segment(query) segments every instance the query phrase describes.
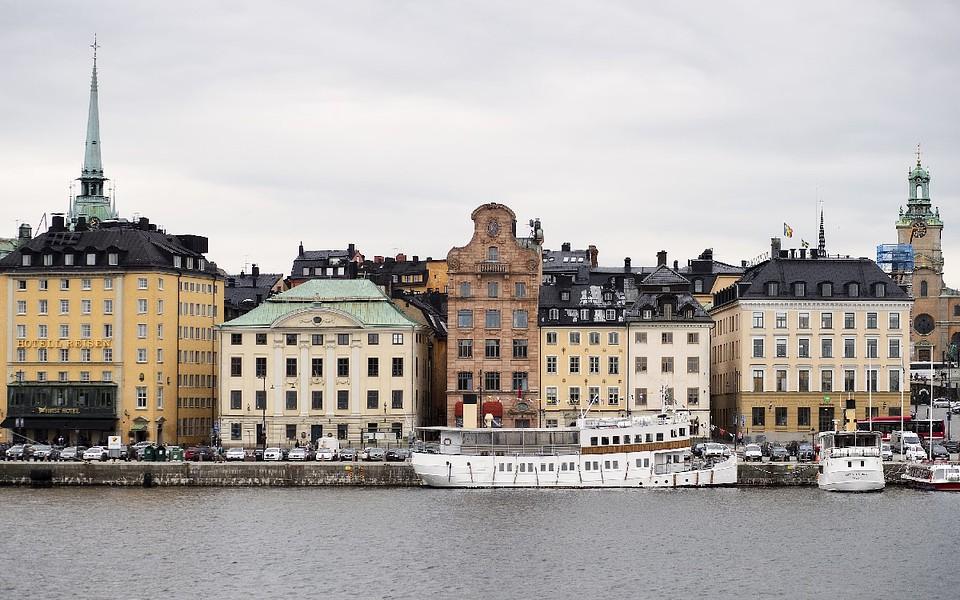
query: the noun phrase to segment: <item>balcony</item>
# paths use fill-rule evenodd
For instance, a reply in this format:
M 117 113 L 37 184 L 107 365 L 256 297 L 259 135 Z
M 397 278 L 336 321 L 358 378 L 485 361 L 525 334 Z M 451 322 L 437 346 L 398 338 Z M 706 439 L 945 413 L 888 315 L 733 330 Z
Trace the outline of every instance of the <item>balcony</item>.
M 477 263 L 477 271 L 481 273 L 490 273 L 503 274 L 508 273 L 508 264 L 499 262 L 484 262 Z

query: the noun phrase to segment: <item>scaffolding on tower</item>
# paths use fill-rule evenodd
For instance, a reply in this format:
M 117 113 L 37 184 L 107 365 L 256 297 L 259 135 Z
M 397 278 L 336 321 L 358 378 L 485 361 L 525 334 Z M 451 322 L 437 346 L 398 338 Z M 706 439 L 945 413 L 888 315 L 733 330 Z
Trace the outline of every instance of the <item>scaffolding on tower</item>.
M 914 268 L 914 250 L 912 244 L 882 244 L 877 246 L 877 265 L 899 285 L 905 288 L 908 293 L 912 294 L 911 285 Z

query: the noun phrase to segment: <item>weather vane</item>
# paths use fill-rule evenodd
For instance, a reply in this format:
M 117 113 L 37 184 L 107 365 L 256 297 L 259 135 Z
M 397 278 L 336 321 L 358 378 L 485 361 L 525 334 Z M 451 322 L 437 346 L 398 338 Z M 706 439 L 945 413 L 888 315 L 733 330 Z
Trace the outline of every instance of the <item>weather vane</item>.
M 102 46 L 100 46 L 97 42 L 96 33 L 94 35 L 94 42 L 90 46 L 93 50 L 93 60 L 96 61 L 97 55 L 97 49 Z

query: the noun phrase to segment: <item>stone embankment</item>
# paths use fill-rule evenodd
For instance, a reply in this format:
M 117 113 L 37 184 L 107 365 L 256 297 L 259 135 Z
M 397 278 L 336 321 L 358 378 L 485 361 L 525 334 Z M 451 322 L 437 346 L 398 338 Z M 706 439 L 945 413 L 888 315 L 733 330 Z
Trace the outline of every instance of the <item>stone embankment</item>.
M 70 463 L 0 462 L 0 486 L 143 486 L 253 487 L 260 486 L 294 487 L 325 486 L 370 486 L 415 487 L 421 484 L 409 463 L 274 463 L 254 462 L 218 463 L 168 462 L 164 463 L 139 462 Z M 816 486 L 817 464 L 791 463 L 739 463 L 738 486 L 747 487 Z M 885 473 L 888 484 L 901 484 L 900 476 L 905 470 L 905 463 L 885 463 Z

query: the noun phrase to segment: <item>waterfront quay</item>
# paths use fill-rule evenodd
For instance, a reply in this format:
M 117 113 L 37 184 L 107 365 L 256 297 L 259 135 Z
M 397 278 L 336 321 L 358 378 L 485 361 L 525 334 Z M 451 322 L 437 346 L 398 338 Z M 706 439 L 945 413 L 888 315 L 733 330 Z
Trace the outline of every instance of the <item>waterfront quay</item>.
M 318 463 L 214 462 L 113 462 L 41 463 L 18 461 L 0 462 L 0 486 L 22 486 L 45 487 L 55 486 L 212 487 L 307 487 L 330 486 L 417 487 L 423 485 L 409 463 L 378 463 L 326 462 Z M 762 463 L 739 463 L 737 487 L 783 487 L 816 485 L 817 463 Z M 887 462 L 884 467 L 887 485 L 899 485 L 907 464 L 903 462 Z

